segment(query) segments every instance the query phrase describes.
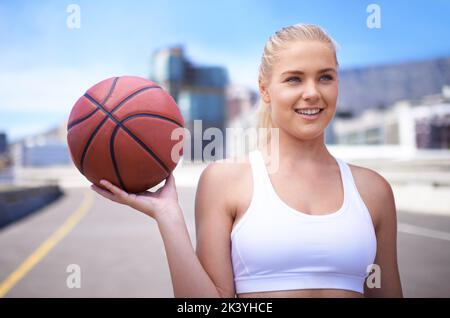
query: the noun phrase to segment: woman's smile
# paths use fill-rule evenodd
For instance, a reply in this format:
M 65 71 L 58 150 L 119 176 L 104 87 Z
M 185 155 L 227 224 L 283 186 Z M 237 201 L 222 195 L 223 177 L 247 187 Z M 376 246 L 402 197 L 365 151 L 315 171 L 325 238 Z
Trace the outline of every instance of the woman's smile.
M 298 116 L 299 116 L 303 119 L 308 120 L 316 120 L 324 110 L 323 108 L 308 108 L 304 109 L 294 109 L 294 110 Z

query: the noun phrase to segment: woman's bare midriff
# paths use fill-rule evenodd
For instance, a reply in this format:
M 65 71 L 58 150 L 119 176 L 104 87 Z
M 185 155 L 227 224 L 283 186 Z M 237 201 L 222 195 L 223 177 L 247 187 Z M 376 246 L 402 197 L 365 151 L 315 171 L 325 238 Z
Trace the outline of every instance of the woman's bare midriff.
M 296 290 L 278 291 L 247 293 L 238 294 L 238 298 L 362 298 L 365 296 L 363 294 L 356 292 L 347 290 L 329 289 L 316 289 L 312 290 Z

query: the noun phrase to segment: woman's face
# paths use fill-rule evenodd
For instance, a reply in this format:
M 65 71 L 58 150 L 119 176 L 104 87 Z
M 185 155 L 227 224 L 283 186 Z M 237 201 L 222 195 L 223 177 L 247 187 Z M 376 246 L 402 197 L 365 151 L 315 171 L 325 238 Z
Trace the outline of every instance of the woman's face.
M 273 126 L 299 139 L 310 140 L 321 136 L 334 115 L 338 93 L 337 67 L 334 52 L 326 44 L 316 41 L 299 41 L 291 44 L 286 48 L 280 51 L 272 68 L 272 73 L 267 86 L 260 83 L 261 95 L 265 102 L 270 104 Z M 303 113 L 314 113 L 318 108 L 320 112 L 316 115 L 308 115 Z

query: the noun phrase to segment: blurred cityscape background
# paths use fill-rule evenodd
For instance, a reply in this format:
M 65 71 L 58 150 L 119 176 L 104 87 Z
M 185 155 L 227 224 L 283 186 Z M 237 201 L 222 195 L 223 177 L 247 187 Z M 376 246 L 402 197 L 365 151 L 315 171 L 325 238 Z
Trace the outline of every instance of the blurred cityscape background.
M 290 3 L 299 13 L 293 14 L 269 1 L 262 5 L 251 0 L 214 5 L 200 0 L 189 7 L 180 1 L 150 2 L 146 5 L 136 4 L 134 9 L 121 4 L 98 3 L 94 6 L 82 1 L 71 11 L 68 3 L 43 2 L 39 5 L 25 1 L 10 3 L 0 2 L 1 65 L 0 86 L 0 296 L 21 297 L 172 297 L 172 292 L 162 244 L 155 224 L 144 217 L 95 196 L 88 189 L 89 182 L 75 169 L 69 154 L 66 139 L 67 118 L 74 101 L 88 88 L 100 80 L 114 75 L 140 75 L 160 84 L 175 98 L 193 138 L 208 143 L 201 138 L 206 128 L 250 128 L 256 125 L 259 97 L 256 85 L 260 54 L 267 38 L 279 27 L 300 22 L 310 22 L 322 25 L 340 44 L 340 88 L 336 116 L 326 131 L 325 141 L 332 153 L 350 163 L 371 168 L 383 175 L 392 185 L 398 210 L 399 260 L 405 297 L 450 297 L 450 47 L 448 39 L 450 3 L 418 1 L 414 9 L 404 1 L 393 2 L 378 1 L 382 24 L 380 29 L 369 29 L 366 22 L 368 2 L 339 5 L 326 0 L 309 7 L 306 2 Z M 200 174 L 212 158 L 192 157 L 184 160 L 174 172 L 193 243 L 195 239 L 193 208 L 196 186 Z M 30 265 L 26 260 L 86 201 L 90 211 L 67 236 Z M 82 288 L 68 288 L 66 266 L 73 263 L 79 264 L 84 276 Z M 151 29 L 150 17 L 143 18 L 142 11 L 149 13 L 153 7 L 161 9 L 160 16 L 153 16 L 154 21 L 167 27 L 167 39 L 163 40 L 164 28 Z M 80 28 L 66 28 L 66 19 L 80 9 Z M 134 46 L 129 38 L 138 37 L 137 42 L 156 40 L 157 45 Z M 91 56 L 82 49 L 98 41 L 105 49 L 94 49 Z M 51 70 L 40 78 L 38 66 L 40 62 Z M 225 27 L 222 19 L 215 23 L 219 11 L 230 19 Z M 232 155 L 235 148 L 232 140 L 226 144 L 227 154 Z M 119 16 L 124 17 L 123 30 L 113 24 Z M 93 23 L 95 13 L 101 16 L 106 26 Z M 329 21 L 333 16 L 339 16 L 350 25 Z M 194 120 L 201 120 L 201 131 L 194 129 Z M 266 19 L 251 18 L 253 10 Z M 57 23 L 62 24 L 60 33 L 53 31 Z M 264 32 L 257 32 L 255 28 L 264 24 Z M 175 26 L 169 28 L 166 20 L 175 22 Z M 74 85 L 62 88 L 57 82 Z M 46 101 L 55 102 L 55 106 L 47 107 Z M 123 48 L 129 55 L 116 53 Z M 197 29 L 191 29 L 190 23 L 199 25 Z M 137 64 L 127 61 L 140 58 Z

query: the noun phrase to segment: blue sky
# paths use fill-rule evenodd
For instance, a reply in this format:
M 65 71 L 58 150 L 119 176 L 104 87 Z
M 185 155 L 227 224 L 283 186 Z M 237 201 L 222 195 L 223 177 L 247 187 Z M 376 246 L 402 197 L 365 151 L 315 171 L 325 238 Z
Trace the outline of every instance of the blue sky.
M 148 77 L 151 53 L 156 49 L 170 45 L 183 44 L 187 55 L 195 64 L 222 65 L 228 68 L 232 83 L 256 88 L 257 70 L 262 49 L 268 37 L 276 30 L 287 25 L 303 22 L 320 24 L 339 44 L 338 58 L 342 69 L 425 59 L 442 56 L 450 56 L 450 0 L 412 1 L 360 1 L 356 0 L 330 1 L 225 0 L 221 1 L 202 0 L 104 1 L 16 1 L 0 0 L 0 131 L 6 131 L 12 140 L 47 128 L 65 121 L 74 102 L 90 86 L 107 77 L 127 74 Z M 381 12 L 381 29 L 369 29 L 366 24 L 367 15 L 366 8 L 372 3 L 379 5 Z M 80 6 L 81 28 L 68 29 L 66 22 L 68 16 L 67 7 L 73 3 Z

